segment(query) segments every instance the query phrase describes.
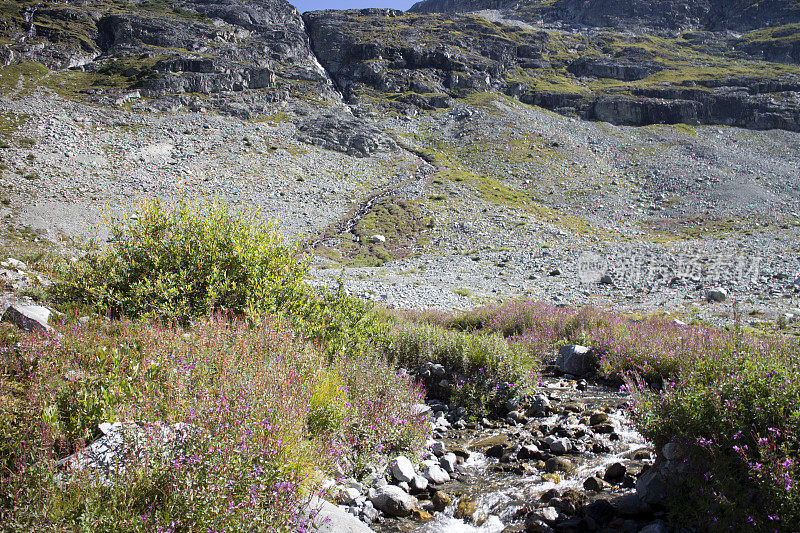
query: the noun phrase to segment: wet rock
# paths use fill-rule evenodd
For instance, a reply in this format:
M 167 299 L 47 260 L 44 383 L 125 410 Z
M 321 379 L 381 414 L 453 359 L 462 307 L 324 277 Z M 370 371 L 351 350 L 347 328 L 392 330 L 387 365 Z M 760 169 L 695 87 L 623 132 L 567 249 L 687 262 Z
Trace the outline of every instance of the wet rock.
M 471 520 L 477 509 L 475 501 L 468 498 L 462 497 L 457 504 L 456 509 L 454 515 L 457 518 L 464 520 Z
M 578 402 L 568 402 L 563 405 L 563 409 L 565 412 L 576 413 L 582 413 L 585 409 L 585 405 Z
M 540 496 L 540 501 L 546 503 L 554 498 L 558 498 L 560 495 L 559 489 L 552 488 L 545 492 Z
M 610 434 L 614 433 L 615 429 L 614 424 L 607 423 L 603 423 L 592 427 L 592 429 L 595 433 L 602 434 Z
M 569 452 L 574 448 L 570 440 L 566 438 L 561 438 L 559 439 L 554 439 L 548 443 L 550 448 L 550 451 L 555 454 L 561 455 L 565 454 Z
M 612 482 L 617 482 L 622 480 L 627 473 L 627 469 L 625 465 L 619 462 L 615 462 L 607 466 L 603 478 L 605 481 Z
M 609 415 L 606 413 L 598 411 L 591 414 L 589 421 L 591 426 L 596 426 L 608 421 Z
M 668 533 L 668 528 L 663 521 L 659 520 L 646 525 L 638 533 Z
M 549 506 L 543 508 L 536 511 L 536 515 L 546 522 L 551 524 L 555 522 L 559 519 L 559 511 L 555 507 Z
M 435 441 L 431 446 L 431 452 L 438 457 L 443 456 L 447 451 L 445 445 L 440 441 Z
M 487 457 L 498 458 L 496 459 L 501 459 L 506 450 L 506 446 L 499 444 L 490 447 L 484 452 Z
M 615 507 L 607 500 L 603 499 L 599 499 L 584 506 L 584 515 L 593 519 L 597 524 L 604 524 L 612 520 L 615 515 Z
M 548 416 L 552 411 L 552 405 L 549 399 L 543 394 L 538 394 L 532 399 L 530 407 L 527 412 L 529 416 L 539 417 Z
M 601 492 L 607 487 L 607 483 L 604 480 L 597 476 L 591 476 L 584 481 L 583 486 L 585 490 L 597 492 Z
M 545 462 L 545 471 L 549 473 L 562 472 L 567 472 L 571 471 L 574 467 L 573 463 L 567 459 L 560 457 L 552 457 Z
M 448 474 L 452 474 L 455 470 L 455 467 L 457 463 L 457 456 L 451 452 L 446 454 L 440 458 L 440 465 Z
M 560 348 L 558 357 L 556 361 L 556 365 L 561 372 L 577 376 L 582 376 L 591 372 L 597 369 L 597 362 L 596 358 L 592 352 L 591 348 L 578 345 L 571 345 Z
M 19 328 L 31 332 L 48 332 L 52 329 L 48 324 L 51 311 L 45 307 L 36 305 L 31 305 L 13 304 L 2 314 L 2 320 L 10 322 L 14 324 Z
M 510 440 L 507 435 L 500 433 L 492 436 L 479 439 L 473 442 L 470 447 L 478 451 L 483 451 L 493 446 L 498 445 L 505 447 L 510 446 Z
M 632 457 L 635 460 L 648 460 L 652 458 L 652 454 L 649 450 L 645 449 L 640 449 L 635 451 Z
M 411 515 L 412 520 L 419 522 L 429 522 L 434 518 L 431 514 L 426 511 L 418 509 L 413 509 Z
M 416 492 L 422 492 L 427 490 L 429 484 L 428 480 L 424 477 L 419 475 L 415 475 L 413 480 L 409 483 L 411 491 Z
M 525 521 L 525 533 L 553 533 L 554 529 L 550 526 L 538 516 L 535 514 L 529 514 Z
M 415 472 L 414 467 L 410 460 L 404 456 L 399 456 L 390 463 L 390 470 L 394 479 L 400 482 L 405 482 L 407 483 L 413 480 L 415 476 Z
M 522 412 L 518 411 L 512 411 L 508 414 L 507 418 L 510 422 L 524 424 L 528 422 L 527 418 Z
M 445 492 L 441 491 L 435 491 L 431 499 L 434 509 L 439 512 L 443 512 L 453 501 L 453 497 L 449 494 Z
M 541 452 L 537 446 L 531 444 L 522 446 L 517 454 L 517 458 L 520 460 L 535 460 L 541 458 Z
M 437 484 L 447 483 L 451 479 L 449 474 L 437 464 L 427 464 L 424 469 L 423 475 L 430 483 Z
M 380 488 L 370 490 L 369 499 L 375 508 L 391 516 L 406 516 L 410 514 L 415 506 L 415 502 L 414 498 L 397 486 L 388 485 Z

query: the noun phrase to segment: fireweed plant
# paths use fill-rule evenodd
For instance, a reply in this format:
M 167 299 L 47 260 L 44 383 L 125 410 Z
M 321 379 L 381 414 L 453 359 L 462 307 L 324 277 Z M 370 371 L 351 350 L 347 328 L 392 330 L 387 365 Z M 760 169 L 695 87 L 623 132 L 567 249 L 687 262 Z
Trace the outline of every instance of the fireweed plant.
M 429 427 L 411 408 L 423 399 L 422 391 L 373 347 L 372 339 L 385 335 L 387 328 L 368 305 L 338 292 L 318 294 L 302 281 L 306 274 L 294 245 L 287 244 L 270 223 L 262 223 L 252 214 L 231 212 L 219 203 L 192 205 L 180 202 L 171 208 L 155 201 L 143 205 L 134 216 L 112 227 L 113 241 L 106 249 L 90 254 L 64 271 L 52 294 L 69 316 L 94 311 L 99 318 L 56 325 L 52 335 L 25 334 L 3 323 L 0 339 L 0 525 L 11 530 L 160 531 L 302 531 L 297 512 L 325 475 L 361 475 L 366 467 L 402 452 L 412 456 L 421 448 Z M 123 468 L 110 477 L 58 467 L 56 462 L 99 438 L 98 423 L 126 421 L 126 442 L 147 441 L 128 454 Z M 190 427 L 189 438 L 173 444 L 160 439 L 164 428 L 177 422 Z
M 538 302 L 520 301 L 458 314 L 427 312 L 400 314 L 400 320 L 487 336 L 502 335 L 510 344 L 526 346 L 528 357 L 544 360 L 552 357 L 560 346 L 576 343 L 592 347 L 598 363 L 600 376 L 619 383 L 632 393 L 632 413 L 640 431 L 659 448 L 668 442 L 680 444 L 685 454 L 676 480 L 680 487 L 667 503 L 677 523 L 694 523 L 709 531 L 797 531 L 800 519 L 800 348 L 795 340 L 778 335 L 680 324 L 662 317 L 638 318 L 588 308 L 566 308 Z

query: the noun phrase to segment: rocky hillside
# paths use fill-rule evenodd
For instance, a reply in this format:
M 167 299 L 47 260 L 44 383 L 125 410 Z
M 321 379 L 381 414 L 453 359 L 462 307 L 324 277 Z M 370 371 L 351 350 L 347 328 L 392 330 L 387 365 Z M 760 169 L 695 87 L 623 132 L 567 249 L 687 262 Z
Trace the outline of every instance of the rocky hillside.
M 684 302 L 701 302 L 712 283 L 745 294 L 792 296 L 798 272 L 797 230 L 800 207 L 800 85 L 794 3 L 765 1 L 739 8 L 709 0 L 682 3 L 592 2 L 591 11 L 578 2 L 424 2 L 408 12 L 380 9 L 300 13 L 284 0 L 255 1 L 235 0 L 37 2 L 0 0 L 0 212 L 3 242 L 66 241 L 102 231 L 90 225 L 107 206 L 116 214 L 142 196 L 215 196 L 281 218 L 283 230 L 308 242 L 322 283 L 331 283 L 344 265 L 348 290 L 400 307 L 468 307 L 497 298 L 522 295 L 580 303 L 589 298 L 622 306 L 685 308 Z M 703 281 L 710 255 L 764 258 L 765 275 L 741 284 L 741 276 L 719 273 Z M 588 286 L 576 278 L 575 256 L 590 249 L 607 255 L 614 283 Z M 697 268 L 688 274 L 666 259 L 688 253 Z M 788 296 L 780 308 L 797 306 Z

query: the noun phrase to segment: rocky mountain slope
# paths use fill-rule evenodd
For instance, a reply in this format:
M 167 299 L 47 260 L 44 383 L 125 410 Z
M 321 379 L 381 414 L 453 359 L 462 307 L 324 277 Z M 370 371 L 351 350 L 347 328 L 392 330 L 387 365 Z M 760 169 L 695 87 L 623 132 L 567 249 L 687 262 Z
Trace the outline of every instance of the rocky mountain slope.
M 718 319 L 732 309 L 706 302 L 706 290 L 722 285 L 754 313 L 752 321 L 773 320 L 797 307 L 800 150 L 800 76 L 797 10 L 792 2 L 634 2 L 628 1 L 568 2 L 421 2 L 408 13 L 383 9 L 300 13 L 284 0 L 117 1 L 43 2 L 0 0 L 0 215 L 7 254 L 41 240 L 63 243 L 101 233 L 100 215 L 108 209 L 116 216 L 142 196 L 215 196 L 281 218 L 283 230 L 305 242 L 321 285 L 343 277 L 348 290 L 397 307 L 464 307 L 515 296 L 639 309 L 668 308 L 678 313 Z M 601 253 L 610 283 L 582 279 L 578 259 L 583 252 Z

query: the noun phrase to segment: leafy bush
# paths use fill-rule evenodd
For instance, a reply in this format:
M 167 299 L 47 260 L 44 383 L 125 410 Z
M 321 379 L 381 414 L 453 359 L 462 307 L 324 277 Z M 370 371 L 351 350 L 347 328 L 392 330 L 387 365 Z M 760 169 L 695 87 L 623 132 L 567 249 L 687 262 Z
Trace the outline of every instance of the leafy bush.
M 174 318 L 184 320 L 190 316 L 207 315 L 217 309 L 260 317 L 306 298 L 306 288 L 302 282 L 305 272 L 296 257 L 297 249 L 286 243 L 272 222 L 263 222 L 252 212 L 231 212 L 219 202 L 192 204 L 180 201 L 171 209 L 157 199 L 140 205 L 133 217 L 110 226 L 113 242 L 100 254 L 90 254 L 65 272 L 64 279 L 55 286 L 54 294 L 59 301 L 86 305 L 111 316 Z

